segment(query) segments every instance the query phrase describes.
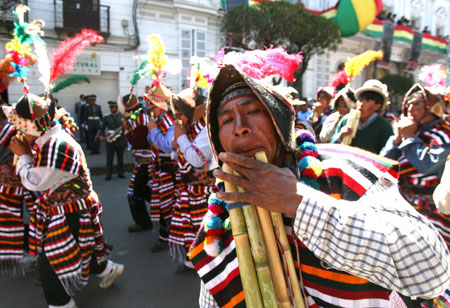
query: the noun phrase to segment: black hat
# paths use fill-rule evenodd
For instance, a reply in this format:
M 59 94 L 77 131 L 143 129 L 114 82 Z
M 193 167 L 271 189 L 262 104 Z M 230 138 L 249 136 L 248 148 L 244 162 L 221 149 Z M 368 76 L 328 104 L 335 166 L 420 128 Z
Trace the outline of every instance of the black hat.
M 252 78 L 233 65 L 229 64 L 223 66 L 220 70 L 211 87 L 206 116 L 207 117 L 208 133 L 213 153 L 217 160 L 218 154 L 223 151 L 218 136 L 219 125 L 218 124 L 217 113 L 224 91 L 232 85 L 236 83 L 244 81 L 263 105 L 271 118 L 282 145 L 290 152 L 295 150 L 295 136 L 294 129 L 296 113 L 289 101 L 282 95 L 273 89 L 263 84 L 258 80 Z
M 108 101 L 108 105 L 111 107 L 117 107 L 117 102 L 115 101 Z
M 92 94 L 93 95 L 89 95 L 85 96 L 85 100 L 91 100 L 89 99 L 96 100 L 96 95 Z

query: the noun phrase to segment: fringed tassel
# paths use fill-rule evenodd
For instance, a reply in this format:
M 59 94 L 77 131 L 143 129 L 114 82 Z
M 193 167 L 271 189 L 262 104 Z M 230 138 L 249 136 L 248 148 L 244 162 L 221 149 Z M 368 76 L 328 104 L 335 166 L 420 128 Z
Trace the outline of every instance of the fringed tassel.
M 181 264 L 184 264 L 186 260 L 186 253 L 185 248 L 184 246 L 176 245 L 172 243 L 169 243 L 169 254 L 172 260 Z

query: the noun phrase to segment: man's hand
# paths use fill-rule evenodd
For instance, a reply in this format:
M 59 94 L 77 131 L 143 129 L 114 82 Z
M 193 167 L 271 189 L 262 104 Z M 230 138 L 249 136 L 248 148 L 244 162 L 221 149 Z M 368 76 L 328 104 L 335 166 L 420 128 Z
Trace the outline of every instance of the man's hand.
M 158 127 L 156 122 L 155 122 L 153 118 L 149 118 L 149 122 L 147 126 L 149 132 L 150 131 L 153 129 Z
M 403 138 L 401 139 L 406 139 L 412 137 L 417 133 L 419 126 L 419 124 L 411 117 L 402 117 L 399 121 L 397 125 L 398 134 Z
M 353 131 L 351 127 L 352 126 L 347 125 L 345 126 L 343 126 L 340 131 L 340 139 L 342 139 L 346 136 L 351 135 Z
M 174 140 L 178 139 L 179 136 L 187 134 L 186 133 L 186 128 L 181 124 L 177 122 L 176 121 L 174 125 L 175 125 L 174 130 Z
M 20 156 L 25 155 L 23 154 L 28 154 L 32 155 L 31 147 L 25 142 L 27 141 L 20 141 L 18 136 L 17 135 L 13 137 L 10 143 L 9 148 L 15 155 Z
M 131 126 L 129 122 L 124 118 L 122 118 L 122 120 L 121 125 L 123 130 L 125 131 L 129 131 L 131 128 Z
M 325 113 L 325 108 L 323 104 L 319 102 L 317 102 L 313 104 L 311 110 L 312 108 L 312 111 L 317 113 L 320 116 L 324 111 Z
M 179 149 L 179 148 L 176 138 L 173 138 L 172 142 L 172 146 L 173 150 L 178 151 Z
M 218 178 L 244 188 L 247 192 L 227 193 L 218 193 L 217 197 L 223 200 L 238 202 L 247 202 L 254 205 L 259 206 L 271 211 L 284 213 L 291 217 L 295 217 L 297 208 L 302 199 L 301 195 L 297 193 L 297 180 L 292 171 L 287 168 L 280 168 L 274 165 L 258 161 L 254 159 L 231 153 L 220 153 L 219 159 L 230 166 L 231 168 L 239 173 L 241 177 L 225 173 L 221 170 L 215 170 L 213 175 Z

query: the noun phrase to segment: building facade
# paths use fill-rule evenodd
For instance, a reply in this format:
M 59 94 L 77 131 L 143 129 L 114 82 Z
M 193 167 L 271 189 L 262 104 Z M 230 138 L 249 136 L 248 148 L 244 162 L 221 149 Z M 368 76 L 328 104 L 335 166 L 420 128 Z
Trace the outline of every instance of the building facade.
M 68 87 L 55 94 L 61 106 L 73 112 L 75 102 L 79 101 L 79 94 L 97 94 L 97 103 L 101 105 L 104 112 L 108 110 L 107 101 L 116 100 L 117 96 L 129 93 L 131 76 L 140 63 L 140 57 L 145 56 L 148 48 L 147 38 L 154 33 L 160 34 L 169 59 L 181 59 L 182 69 L 178 74 L 168 74 L 163 78 L 164 82 L 176 92 L 180 91 L 184 80 L 190 67 L 189 61 L 191 56 L 203 57 L 216 54 L 221 45 L 220 22 L 223 12 L 220 5 L 220 0 L 175 0 L 171 1 L 133 0 L 28 0 L 27 4 L 30 8 L 27 20 L 40 19 L 45 21 L 44 38 L 49 53 L 60 44 L 62 40 L 77 33 L 83 28 L 95 29 L 105 37 L 104 42 L 87 48 L 78 58 L 73 70 L 59 77 L 57 82 L 61 81 L 73 74 L 85 75 L 91 80 L 90 84 L 85 83 Z M 5 23 L 0 24 L 0 42 L 2 46 L 0 57 L 4 57 L 5 51 L 3 47 L 11 38 L 13 15 L 7 14 Z M 36 67 L 30 65 L 28 83 L 33 93 L 42 93 L 44 86 L 38 81 L 39 75 Z M 15 102 L 22 94 L 22 86 L 13 80 L 9 86 L 7 96 L 10 103 Z M 141 79 L 135 88 L 136 95 L 143 95 L 145 87 L 152 82 L 150 78 Z
M 426 28 L 431 36 L 441 39 L 447 36 L 447 41 L 450 34 L 450 1 L 446 0 L 383 0 L 383 9 L 385 17 L 388 13 L 395 17 L 394 24 L 403 16 L 410 21 L 409 25 L 410 31 L 422 31 Z M 316 88 L 328 85 L 329 77 L 336 73 L 340 64 L 344 63 L 348 59 L 369 49 L 381 50 L 381 37 L 375 37 L 362 32 L 353 36 L 344 38 L 336 51 L 314 56 L 304 74 L 303 95 L 314 99 Z M 389 66 L 381 68 L 374 64 L 370 65 L 357 77 L 350 83 L 353 88 L 359 87 L 366 79 L 375 78 L 379 79 L 389 74 L 401 74 L 416 80 L 418 71 L 423 65 L 432 64 L 439 64 L 448 65 L 448 59 L 447 52 L 433 50 L 422 47 L 417 68 L 413 71 L 405 71 L 411 51 L 412 44 L 404 40 L 393 40 Z M 302 2 L 309 10 L 322 11 L 336 5 L 337 0 L 303 0 Z

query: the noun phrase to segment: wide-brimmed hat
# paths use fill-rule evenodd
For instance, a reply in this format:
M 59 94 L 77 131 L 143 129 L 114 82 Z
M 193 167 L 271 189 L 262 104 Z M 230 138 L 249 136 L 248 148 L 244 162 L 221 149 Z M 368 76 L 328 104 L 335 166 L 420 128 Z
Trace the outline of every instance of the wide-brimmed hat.
M 272 89 L 285 97 L 292 106 L 298 106 L 307 105 L 307 102 L 299 99 L 299 95 L 298 92 L 295 88 L 288 86 L 277 85 L 272 87 Z
M 206 103 L 205 105 L 204 97 L 200 95 L 197 90 L 192 88 L 183 89 L 179 94 L 171 96 L 170 102 L 173 112 L 178 111 L 184 114 L 188 119 L 190 123 L 197 121 L 205 115 Z
M 20 98 L 13 106 L 3 105 L 2 109 L 9 122 L 13 125 L 15 129 L 29 135 L 40 136 L 51 127 L 55 113 L 55 106 L 51 103 L 50 99 L 45 99 L 32 93 L 28 93 Z
M 173 94 L 171 90 L 169 89 L 163 84 L 159 82 L 158 84 L 153 84 L 151 85 L 149 90 L 146 94 L 147 101 L 152 104 L 159 108 L 166 110 L 167 110 L 170 104 L 170 98 L 172 94 Z
M 208 133 L 213 154 L 217 158 L 219 153 L 223 151 L 218 135 L 219 129 L 217 114 L 223 92 L 232 85 L 241 82 L 245 82 L 254 94 L 266 109 L 271 118 L 282 145 L 290 152 L 295 150 L 295 134 L 294 129 L 296 112 L 289 101 L 285 97 L 269 86 L 264 84 L 260 81 L 250 77 L 232 64 L 228 64 L 221 67 L 212 85 L 210 92 L 206 115 L 207 119 Z
M 320 99 L 319 98 L 320 93 L 324 92 L 328 94 L 331 98 L 333 98 L 335 94 L 335 89 L 336 88 L 327 86 L 328 87 L 319 87 L 316 93 L 316 100 Z
M 331 102 L 331 106 L 335 111 L 337 107 L 336 104 L 340 98 L 343 98 L 347 107 L 347 108 L 351 109 L 355 107 L 356 105 L 356 101 L 355 92 L 348 84 L 343 88 L 336 94 Z
M 307 102 L 303 100 L 295 99 L 294 99 L 291 104 L 293 105 L 291 106 L 300 106 L 307 105 Z
M 108 105 L 111 107 L 117 107 L 117 102 L 115 101 L 108 101 Z
M 402 103 L 402 113 L 407 116 L 408 110 L 408 101 L 410 96 L 417 92 L 421 92 L 425 100 L 425 104 L 427 111 L 444 120 L 446 112 L 446 108 L 442 96 L 436 89 L 432 88 L 425 87 L 418 83 L 416 83 L 411 87 L 405 95 L 404 99 Z
M 366 92 L 370 91 L 375 92 L 381 95 L 383 99 L 383 104 L 385 104 L 389 97 L 389 94 L 387 85 L 378 80 L 374 79 L 370 79 L 365 82 L 362 87 L 358 88 L 355 93 L 356 98 L 359 100 L 360 95 L 364 92 Z
M 128 117 L 133 113 L 134 109 L 140 105 L 139 101 L 135 95 L 131 93 L 128 94 L 122 97 L 119 95 L 117 99 L 117 103 L 119 111 L 124 117 Z

